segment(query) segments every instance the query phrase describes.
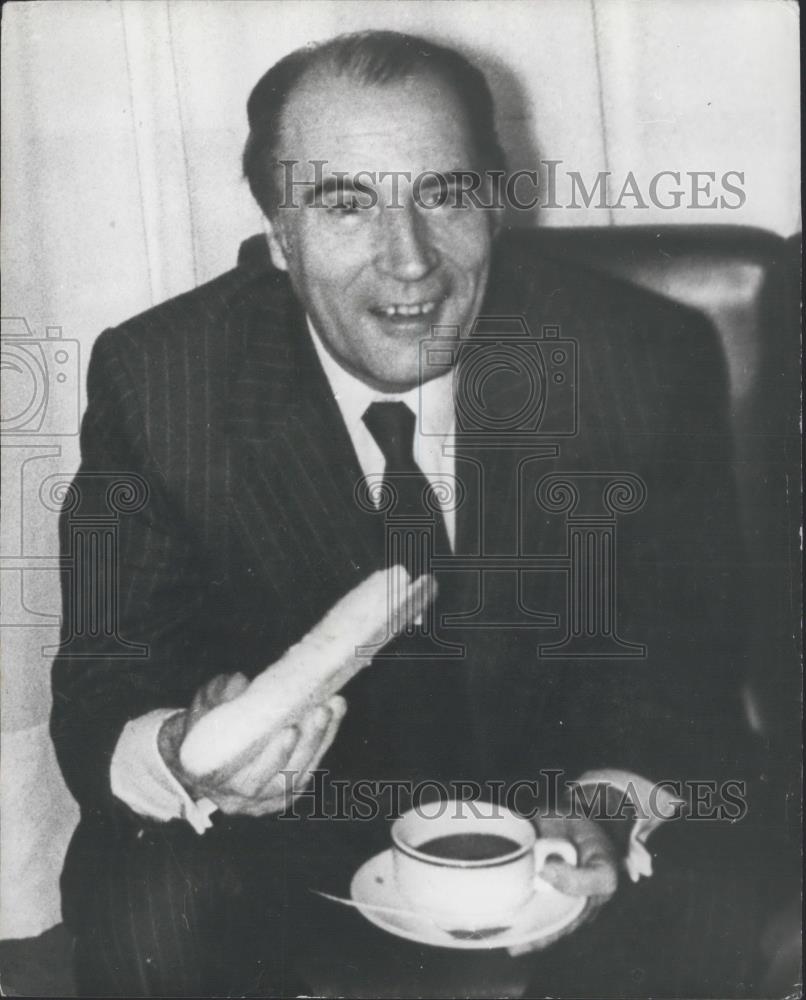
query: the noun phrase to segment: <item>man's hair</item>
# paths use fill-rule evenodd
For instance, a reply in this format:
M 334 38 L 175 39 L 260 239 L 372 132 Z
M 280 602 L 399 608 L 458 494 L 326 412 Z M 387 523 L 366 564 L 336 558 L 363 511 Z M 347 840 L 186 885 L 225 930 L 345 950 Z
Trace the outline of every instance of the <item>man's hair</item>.
M 319 44 L 312 43 L 287 55 L 268 70 L 253 88 L 247 103 L 247 113 L 250 131 L 243 153 L 243 171 L 253 195 L 264 213 L 269 216 L 277 205 L 278 195 L 275 179 L 277 161 L 275 151 L 284 109 L 295 87 L 311 69 L 323 69 L 337 76 L 342 75 L 366 85 L 382 85 L 426 74 L 435 75 L 451 87 L 465 109 L 467 123 L 477 161 L 475 169 L 505 170 L 505 158 L 496 133 L 493 99 L 484 74 L 459 52 L 419 37 L 392 31 L 365 31 L 341 35 Z

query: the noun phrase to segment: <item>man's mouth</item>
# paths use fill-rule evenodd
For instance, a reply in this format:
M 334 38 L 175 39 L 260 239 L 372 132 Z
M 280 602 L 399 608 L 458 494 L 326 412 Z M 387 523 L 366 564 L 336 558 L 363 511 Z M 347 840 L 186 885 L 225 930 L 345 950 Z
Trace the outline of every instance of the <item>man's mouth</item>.
M 372 310 L 375 314 L 390 319 L 409 319 L 429 316 L 436 309 L 438 302 L 435 300 L 411 304 L 397 303 L 377 307 Z

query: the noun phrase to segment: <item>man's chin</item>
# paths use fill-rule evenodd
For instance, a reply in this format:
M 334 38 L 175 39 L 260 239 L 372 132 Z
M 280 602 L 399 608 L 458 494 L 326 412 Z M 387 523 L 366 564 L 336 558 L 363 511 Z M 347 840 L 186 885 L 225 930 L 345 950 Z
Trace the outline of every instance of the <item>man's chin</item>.
M 421 382 L 430 380 L 430 376 L 421 380 L 419 371 L 415 373 L 406 372 L 390 377 L 388 370 L 381 379 L 373 375 L 362 377 L 363 381 L 377 391 L 387 394 L 400 394 L 405 393 L 418 386 Z
M 440 310 L 436 309 L 427 315 L 411 317 L 388 317 L 375 314 L 372 317 L 373 327 L 388 344 L 413 345 L 419 350 L 419 345 L 432 338 L 434 328 L 440 325 Z
M 420 362 L 419 344 L 413 357 L 408 357 L 397 365 L 389 364 L 389 353 L 379 359 L 377 363 L 366 367 L 362 373 L 357 373 L 360 379 L 381 393 L 405 393 L 418 385 L 431 380 L 448 369 L 441 365 L 438 371 L 432 366 Z

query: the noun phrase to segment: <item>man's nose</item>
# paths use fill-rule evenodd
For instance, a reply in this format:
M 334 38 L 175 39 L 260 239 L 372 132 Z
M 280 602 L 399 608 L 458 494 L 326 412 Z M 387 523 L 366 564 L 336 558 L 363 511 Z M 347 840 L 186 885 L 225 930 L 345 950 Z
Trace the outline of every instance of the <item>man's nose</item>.
M 380 270 L 402 281 L 416 281 L 426 276 L 436 265 L 439 259 L 437 250 L 431 241 L 428 222 L 415 205 L 401 205 L 394 207 L 388 207 L 380 219 L 381 233 L 377 264 Z

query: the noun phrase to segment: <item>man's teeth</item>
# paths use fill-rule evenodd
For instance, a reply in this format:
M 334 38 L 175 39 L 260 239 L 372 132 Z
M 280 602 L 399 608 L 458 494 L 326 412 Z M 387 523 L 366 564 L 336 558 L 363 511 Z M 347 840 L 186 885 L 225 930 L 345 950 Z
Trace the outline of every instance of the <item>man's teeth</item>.
M 433 311 L 436 305 L 436 302 L 426 302 L 414 305 L 392 305 L 382 308 L 383 314 L 388 317 L 401 316 L 414 316 L 427 315 Z

